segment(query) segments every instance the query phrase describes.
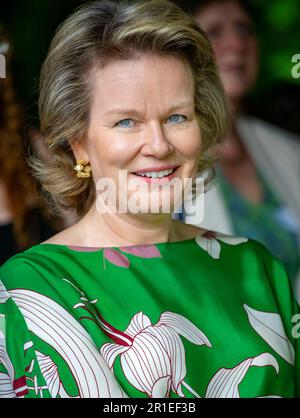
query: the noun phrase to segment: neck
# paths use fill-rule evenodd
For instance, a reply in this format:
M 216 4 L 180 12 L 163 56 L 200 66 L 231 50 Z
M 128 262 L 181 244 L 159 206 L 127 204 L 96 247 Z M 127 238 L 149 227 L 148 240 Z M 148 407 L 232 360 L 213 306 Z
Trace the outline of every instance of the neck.
M 228 106 L 231 122 L 234 123 L 239 115 L 241 113 L 242 109 L 241 101 L 237 99 L 232 98 L 228 98 Z
M 120 213 L 99 213 L 94 204 L 89 211 L 78 223 L 78 240 L 85 246 L 99 246 L 99 240 L 102 246 L 117 246 L 134 245 L 149 244 L 163 242 L 175 241 L 180 238 L 175 230 L 175 222 L 171 219 L 171 214 L 142 214 Z

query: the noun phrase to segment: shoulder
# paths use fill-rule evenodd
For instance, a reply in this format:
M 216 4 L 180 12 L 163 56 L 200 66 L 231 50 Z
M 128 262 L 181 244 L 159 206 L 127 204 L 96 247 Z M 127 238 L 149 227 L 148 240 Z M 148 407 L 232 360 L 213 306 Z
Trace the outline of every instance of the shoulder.
M 10 289 L 16 287 L 20 287 L 21 283 L 25 283 L 29 277 L 37 277 L 38 273 L 30 264 L 30 263 L 26 256 L 22 253 L 16 255 L 12 257 L 1 266 L 0 271 L 0 279 L 6 289 Z
M 253 273 L 260 274 L 261 277 L 272 276 L 270 270 L 275 270 L 275 265 L 277 271 L 281 270 L 285 273 L 282 263 L 274 257 L 266 247 L 257 241 L 246 237 L 228 235 L 215 231 L 208 231 L 196 238 L 197 244 L 208 252 L 211 257 L 217 259 L 231 267 L 239 269 L 241 273 L 245 275 Z
M 24 288 L 22 287 L 30 288 L 34 287 L 43 281 L 47 275 L 46 273 L 51 267 L 51 259 L 57 259 L 57 254 L 51 254 L 53 251 L 48 248 L 49 246 L 39 244 L 39 245 L 34 246 L 27 250 L 12 257 L 3 264 L 0 268 L 0 280 L 7 289 L 18 288 Z
M 283 268 L 283 266 L 281 262 L 275 258 L 265 246 L 257 241 L 246 237 L 238 236 L 233 236 L 217 232 L 209 232 L 206 234 L 210 234 L 218 241 L 223 244 L 224 251 L 233 256 L 239 256 L 243 255 L 245 257 L 237 261 L 249 266 L 250 263 L 254 265 L 259 266 L 265 271 L 265 265 L 271 262 L 277 264 Z
M 282 309 L 285 309 L 296 301 L 291 281 L 288 276 L 282 262 L 275 257 L 265 246 L 255 240 L 242 237 L 233 237 L 218 233 L 213 233 L 216 239 L 220 244 L 221 248 L 219 258 L 234 272 L 239 274 L 240 279 L 245 283 L 248 283 L 257 293 L 257 298 L 261 297 L 260 292 L 263 294 L 272 294 L 272 297 L 277 300 L 278 305 L 282 305 Z
M 43 242 L 42 244 L 49 244 L 68 245 L 75 245 L 78 241 L 77 235 L 74 232 L 74 227 L 76 226 L 72 226 L 68 228 L 54 235 L 53 235 Z
M 242 253 L 251 255 L 252 254 L 254 258 L 259 258 L 259 253 L 262 246 L 257 242 L 248 238 L 240 236 L 234 236 L 216 231 L 212 230 L 207 230 L 206 232 L 196 237 L 196 241 L 198 245 L 204 249 L 214 258 L 222 260 L 225 262 L 231 257 L 236 257 Z
M 300 140 L 299 136 L 295 134 L 277 126 L 258 118 L 250 116 L 241 116 L 238 120 L 238 126 L 242 133 L 248 134 L 246 133 L 254 129 L 256 134 L 263 139 L 267 140 L 272 139 L 273 142 L 282 143 L 287 146 L 290 145 L 295 148 L 300 149 Z
M 86 223 L 85 219 L 86 215 L 79 220 L 74 219 L 74 222 L 71 222 L 71 225 L 45 240 L 42 244 L 53 244 L 71 246 L 75 246 L 86 245 L 82 240 L 85 235 L 88 235 L 84 232 L 85 230 L 85 223 Z

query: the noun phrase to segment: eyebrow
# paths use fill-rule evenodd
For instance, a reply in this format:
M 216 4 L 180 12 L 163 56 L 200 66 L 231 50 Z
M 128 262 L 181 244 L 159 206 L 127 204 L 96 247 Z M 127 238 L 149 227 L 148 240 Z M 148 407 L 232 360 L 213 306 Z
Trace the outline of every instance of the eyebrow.
M 135 109 L 129 109 L 131 108 L 125 109 L 120 108 L 116 108 L 108 111 L 104 114 L 104 116 L 115 115 L 128 115 L 128 114 L 140 116 L 141 114 L 141 112 L 140 112 Z M 194 101 L 185 101 L 187 102 L 182 102 L 170 107 L 167 113 L 170 113 L 178 109 L 189 106 L 195 106 L 195 105 Z

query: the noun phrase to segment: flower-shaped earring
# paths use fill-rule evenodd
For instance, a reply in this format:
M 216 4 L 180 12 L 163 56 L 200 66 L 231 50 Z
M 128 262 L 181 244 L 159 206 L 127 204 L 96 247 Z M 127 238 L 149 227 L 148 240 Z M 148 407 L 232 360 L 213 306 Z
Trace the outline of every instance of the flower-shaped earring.
M 90 165 L 89 164 L 89 163 L 84 160 L 76 160 L 76 164 L 74 167 L 74 169 L 77 173 L 77 177 L 80 178 L 89 178 L 92 170 Z

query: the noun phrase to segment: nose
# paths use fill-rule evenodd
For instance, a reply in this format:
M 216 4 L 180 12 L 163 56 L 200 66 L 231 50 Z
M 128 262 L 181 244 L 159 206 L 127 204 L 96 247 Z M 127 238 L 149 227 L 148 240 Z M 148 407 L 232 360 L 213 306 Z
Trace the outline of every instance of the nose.
M 158 159 L 162 159 L 170 154 L 174 151 L 174 147 L 163 128 L 159 123 L 154 124 L 148 127 L 146 131 L 143 146 L 140 152 L 145 156 L 153 156 Z
M 237 53 L 244 53 L 247 48 L 247 39 L 246 39 L 237 33 L 234 29 L 230 29 L 224 34 L 223 41 L 223 48 Z

